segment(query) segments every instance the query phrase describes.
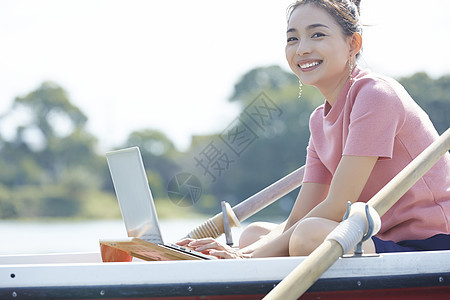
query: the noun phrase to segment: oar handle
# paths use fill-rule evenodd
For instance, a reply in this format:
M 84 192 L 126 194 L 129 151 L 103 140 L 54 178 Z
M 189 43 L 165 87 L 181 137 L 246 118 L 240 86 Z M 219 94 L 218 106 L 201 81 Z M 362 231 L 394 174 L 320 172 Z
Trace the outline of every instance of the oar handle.
M 397 201 L 400 198 L 433 166 L 437 163 L 437 162 L 450 148 L 450 127 L 437 139 L 400 172 L 377 193 L 368 203 L 371 206 L 377 211 L 380 216 L 384 215 Z
M 282 197 L 295 189 L 301 186 L 304 174 L 305 166 L 302 166 L 259 192 L 243 201 L 232 208 L 232 212 L 228 212 L 231 221 L 230 226 L 239 226 L 240 223 Z M 215 238 L 221 235 L 224 232 L 222 212 L 206 221 L 192 230 L 187 236 L 193 238 L 200 238 L 211 237 Z
M 342 248 L 338 242 L 334 240 L 326 240 L 314 251 L 298 266 L 290 273 L 268 294 L 262 300 L 277 300 L 281 299 L 286 300 L 294 300 L 299 298 L 309 287 L 313 285 L 316 281 L 335 261 L 341 257 L 343 252 Z
M 258 212 L 266 207 L 295 189 L 301 186 L 304 176 L 305 166 L 302 166 L 259 192 L 233 207 L 233 210 L 240 222 L 244 221 L 244 220 Z

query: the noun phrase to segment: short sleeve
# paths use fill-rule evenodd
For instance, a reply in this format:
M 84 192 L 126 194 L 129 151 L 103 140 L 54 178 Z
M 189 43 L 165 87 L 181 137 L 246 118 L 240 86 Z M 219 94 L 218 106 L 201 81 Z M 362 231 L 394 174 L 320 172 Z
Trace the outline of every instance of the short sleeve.
M 366 156 L 377 156 L 381 159 L 392 159 L 395 137 L 403 124 L 405 119 L 405 110 L 401 99 L 389 82 L 382 80 L 370 80 L 353 87 L 350 93 L 356 93 L 350 116 L 349 130 L 343 151 L 343 155 Z
M 309 143 L 307 149 L 307 153 L 305 173 L 304 177 L 303 182 L 314 183 L 318 183 L 331 184 L 332 176 L 330 172 L 326 167 L 321 161 L 316 152 L 314 148 L 314 144 L 312 138 L 310 138 Z

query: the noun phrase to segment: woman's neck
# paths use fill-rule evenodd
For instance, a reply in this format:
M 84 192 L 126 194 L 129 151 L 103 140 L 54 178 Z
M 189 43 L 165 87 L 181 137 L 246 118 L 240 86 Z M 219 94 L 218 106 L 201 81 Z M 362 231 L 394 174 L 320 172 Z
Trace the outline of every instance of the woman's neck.
M 349 78 L 348 73 L 342 76 L 335 82 L 331 84 L 328 81 L 328 84 L 324 84 L 323 86 L 317 86 L 317 87 L 322 94 L 330 105 L 331 106 L 333 106 L 337 100 L 340 93 L 345 84 Z

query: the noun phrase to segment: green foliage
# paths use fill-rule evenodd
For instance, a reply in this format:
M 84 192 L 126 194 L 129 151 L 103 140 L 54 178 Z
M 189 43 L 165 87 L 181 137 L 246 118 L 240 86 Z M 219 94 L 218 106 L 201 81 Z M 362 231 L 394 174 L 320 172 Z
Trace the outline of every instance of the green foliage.
M 12 114 L 18 111 L 26 111 L 30 121 L 17 127 L 15 137 L 10 141 L 0 138 L 0 183 L 2 184 L 0 200 L 0 217 L 5 218 L 23 217 L 27 218 L 44 217 L 77 217 L 84 213 L 85 196 L 101 189 L 105 165 L 104 158 L 96 154 L 95 150 L 97 141 L 84 127 L 87 120 L 86 116 L 70 102 L 65 91 L 55 83 L 45 82 L 34 91 L 23 97 L 16 97 L 10 112 Z
M 22 106 L 31 110 L 33 118 L 31 124 L 28 126 L 34 126 L 38 128 L 47 139 L 50 139 L 59 133 L 57 128 L 58 122 L 70 122 L 69 126 L 73 126 L 75 128 L 80 128 L 84 126 L 88 118 L 75 106 L 69 101 L 66 93 L 63 89 L 55 83 L 51 82 L 44 82 L 37 90 L 30 93 L 24 97 L 16 97 L 13 108 L 18 108 Z
M 104 155 L 96 153 L 97 139 L 85 129 L 87 118 L 81 110 L 72 104 L 63 88 L 52 82 L 44 82 L 40 87 L 23 97 L 16 98 L 10 112 L 26 111 L 30 120 L 17 126 L 14 138 L 7 140 L 0 135 L 0 218 L 45 218 L 49 217 L 118 218 L 120 213 Z M 270 66 L 251 69 L 235 84 L 234 92 L 230 100 L 239 103 L 242 109 L 241 119 L 250 122 L 244 111 L 262 91 L 281 113 L 262 129 L 256 130 L 257 138 L 239 157 L 235 156 L 230 168 L 213 182 L 206 177 L 201 178 L 203 195 L 193 207 L 178 207 L 168 199 L 167 186 L 174 175 L 195 165 L 194 157 L 209 143 L 220 139 L 220 133 L 195 137 L 188 151 L 180 153 L 169 138 L 159 131 L 147 129 L 130 133 L 126 142 L 116 148 L 139 146 L 160 217 L 177 217 L 198 216 L 197 212 L 212 215 L 220 211 L 220 201 L 225 200 L 234 205 L 261 190 L 305 163 L 306 149 L 309 138 L 308 122 L 311 112 L 323 102 L 323 97 L 315 88 L 303 86 L 302 98 L 298 100 L 298 78 L 277 66 Z M 433 79 L 423 72 L 399 80 L 410 94 L 429 115 L 440 133 L 448 128 L 450 84 L 450 76 Z M 260 213 L 256 217 L 282 218 L 288 215 L 297 194 L 293 192 Z
M 177 206 L 168 199 L 166 198 L 160 198 L 155 201 L 155 205 L 157 212 L 158 218 L 163 219 L 178 219 L 189 218 L 193 219 L 206 218 L 204 214 L 200 213 L 197 209 L 198 208 L 193 206 L 189 207 L 183 207 Z M 212 213 L 216 213 L 215 211 Z
M 12 191 L 7 187 L 1 184 L 0 185 L 0 218 L 15 218 L 19 217 L 19 213 L 13 200 L 12 193 Z
M 427 112 L 434 124 L 438 132 L 441 134 L 449 127 L 450 105 L 449 106 L 450 98 L 450 75 L 441 77 L 435 80 L 431 78 L 425 73 L 417 73 L 409 77 L 400 78 L 399 81 L 411 95 L 416 102 Z
M 81 199 L 82 207 L 79 216 L 86 218 L 91 218 L 114 219 L 121 218 L 121 214 L 119 205 L 115 195 L 109 191 L 97 190 L 90 190 L 83 194 L 83 198 Z
M 286 72 L 278 66 L 270 66 L 266 67 L 261 67 L 255 68 L 244 74 L 240 80 L 234 85 L 234 92 L 229 101 L 239 101 L 245 103 L 250 99 L 253 99 L 255 95 L 259 94 L 262 91 L 279 91 L 284 89 L 288 86 L 298 86 L 298 78 L 290 72 Z

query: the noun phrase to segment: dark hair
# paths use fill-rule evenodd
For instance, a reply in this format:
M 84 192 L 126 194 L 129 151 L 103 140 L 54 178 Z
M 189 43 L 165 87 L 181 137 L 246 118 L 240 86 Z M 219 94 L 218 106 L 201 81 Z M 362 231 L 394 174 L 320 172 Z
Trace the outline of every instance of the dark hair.
M 294 10 L 298 7 L 302 5 L 308 4 L 312 4 L 322 8 L 326 10 L 336 21 L 341 27 L 343 31 L 344 35 L 349 36 L 353 35 L 354 33 L 358 33 L 362 34 L 362 27 L 359 16 L 360 12 L 360 4 L 361 0 L 298 0 L 289 6 L 287 11 L 288 19 L 289 20 Z

